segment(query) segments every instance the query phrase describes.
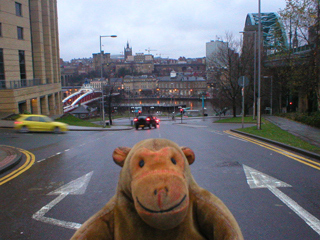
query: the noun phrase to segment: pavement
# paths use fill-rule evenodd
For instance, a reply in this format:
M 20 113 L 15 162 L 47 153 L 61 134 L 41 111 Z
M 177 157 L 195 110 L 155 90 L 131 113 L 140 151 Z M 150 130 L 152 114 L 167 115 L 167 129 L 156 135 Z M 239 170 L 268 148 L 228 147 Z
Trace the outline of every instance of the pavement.
M 320 129 L 316 128 L 300 123 L 284 118 L 273 116 L 263 116 L 268 120 L 281 128 L 286 131 L 316 146 L 320 147 Z M 8 146 L 0 145 L 0 174 L 4 173 L 19 163 L 22 158 L 22 153 L 15 148 Z M 125 126 L 125 122 L 120 122 L 114 121 L 114 125 L 110 126 L 110 128 L 88 127 L 73 126 L 69 126 L 69 131 L 117 131 L 130 130 L 134 128 L 129 125 Z M 258 138 L 259 139 L 288 149 L 293 151 L 298 152 L 313 158 L 320 160 L 320 155 L 297 148 L 293 147 L 277 142 L 263 138 L 248 134 L 245 134 L 236 130 L 230 130 L 240 134 L 249 135 L 254 138 Z M 13 121 L 4 120 L 0 120 L 0 128 L 13 128 Z M 161 121 L 167 120 L 169 119 L 161 119 Z

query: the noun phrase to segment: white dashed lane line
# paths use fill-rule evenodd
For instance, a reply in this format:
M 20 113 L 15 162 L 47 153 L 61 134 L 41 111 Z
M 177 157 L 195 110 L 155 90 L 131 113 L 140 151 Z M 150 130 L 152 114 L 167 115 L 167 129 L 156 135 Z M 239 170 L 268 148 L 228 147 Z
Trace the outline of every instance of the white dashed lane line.
M 46 158 L 39 160 L 36 162 L 38 163 L 42 162 L 54 157 L 62 154 L 71 150 L 72 149 L 79 147 L 82 147 L 90 143 L 94 142 L 99 141 L 104 138 L 106 137 L 105 135 L 105 137 L 101 137 L 88 142 L 82 144 L 78 146 L 75 146 L 72 148 L 61 151 L 63 152 L 58 152 L 55 154 Z M 115 133 L 110 133 L 108 136 L 112 135 Z

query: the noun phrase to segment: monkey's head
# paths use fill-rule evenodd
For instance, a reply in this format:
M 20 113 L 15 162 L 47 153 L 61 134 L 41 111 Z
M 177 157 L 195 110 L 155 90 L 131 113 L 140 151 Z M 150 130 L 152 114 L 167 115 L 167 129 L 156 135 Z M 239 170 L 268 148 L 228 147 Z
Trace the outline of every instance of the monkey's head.
M 119 186 L 126 196 L 131 199 L 134 203 L 135 208 L 140 217 L 149 225 L 155 228 L 164 230 L 171 229 L 179 225 L 184 219 L 187 214 L 189 203 L 189 184 L 191 176 L 189 165 L 193 163 L 195 159 L 194 153 L 190 148 L 184 147 L 180 147 L 175 143 L 166 139 L 149 139 L 137 143 L 133 148 L 123 147 L 116 148 L 113 153 L 113 158 L 116 163 L 123 168 L 120 175 Z

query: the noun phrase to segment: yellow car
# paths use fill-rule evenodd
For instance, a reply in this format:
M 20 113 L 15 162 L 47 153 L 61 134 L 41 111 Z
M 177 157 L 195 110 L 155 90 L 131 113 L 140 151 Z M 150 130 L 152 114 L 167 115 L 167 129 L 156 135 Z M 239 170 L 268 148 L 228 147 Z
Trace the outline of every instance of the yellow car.
M 14 123 L 14 128 L 20 132 L 39 131 L 48 131 L 56 133 L 60 133 L 63 132 L 68 131 L 68 125 L 64 123 L 58 122 L 53 121 L 52 119 L 46 116 L 42 115 L 31 115 L 27 114 L 29 115 L 20 115 L 20 116 Z

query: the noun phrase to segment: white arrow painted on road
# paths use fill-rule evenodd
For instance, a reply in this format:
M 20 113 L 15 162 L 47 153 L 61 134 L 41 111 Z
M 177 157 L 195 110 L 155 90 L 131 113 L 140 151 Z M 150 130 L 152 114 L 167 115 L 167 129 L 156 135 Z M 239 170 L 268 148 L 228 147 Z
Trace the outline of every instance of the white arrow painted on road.
M 288 196 L 279 190 L 278 187 L 290 187 L 292 186 L 268 175 L 258 171 L 243 164 L 244 171 L 247 178 L 247 182 L 251 189 L 260 188 L 267 188 L 277 197 L 293 211 L 301 218 L 315 231 L 320 235 L 320 221 L 310 213 L 304 209 Z
M 87 174 L 86 174 L 81 177 L 70 182 L 51 192 L 46 195 L 59 195 L 59 196 L 42 208 L 31 217 L 34 219 L 43 222 L 63 227 L 71 229 L 77 229 L 81 227 L 81 224 L 72 222 L 69 222 L 52 218 L 46 217 L 44 215 L 49 212 L 52 208 L 67 196 L 70 195 L 81 195 L 85 193 L 87 187 L 93 173 L 93 171 Z

